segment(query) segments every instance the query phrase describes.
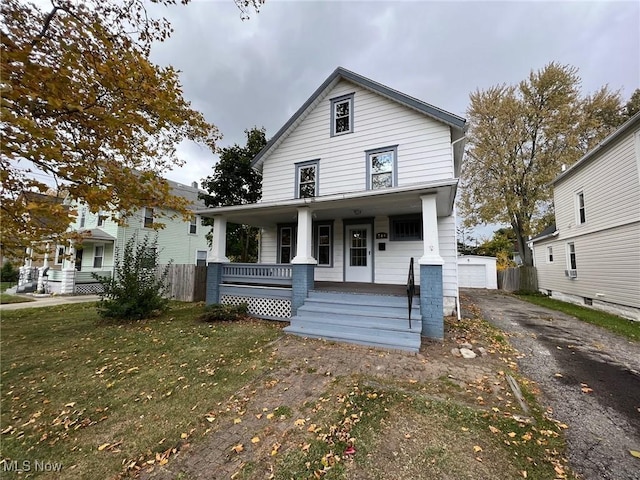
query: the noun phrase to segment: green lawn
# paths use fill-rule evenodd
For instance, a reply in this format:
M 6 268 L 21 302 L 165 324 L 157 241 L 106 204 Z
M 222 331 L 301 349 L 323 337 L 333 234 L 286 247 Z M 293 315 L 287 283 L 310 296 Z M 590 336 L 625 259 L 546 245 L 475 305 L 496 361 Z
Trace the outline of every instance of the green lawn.
M 12 295 L 4 293 L 0 293 L 0 304 L 3 304 L 22 303 L 35 301 L 33 299 L 28 297 L 16 295 Z
M 534 304 L 556 310 L 575 317 L 581 320 L 601 327 L 634 341 L 640 341 L 640 322 L 636 322 L 598 310 L 577 305 L 561 301 L 539 294 L 517 294 L 518 298 Z
M 16 285 L 16 282 L 0 282 L 0 292 L 4 292 L 7 289 L 12 287 Z
M 175 303 L 167 314 L 157 319 L 120 326 L 99 324 L 94 303 L 3 312 L 0 363 L 2 369 L 1 400 L 2 458 L 8 461 L 43 460 L 62 463 L 63 468 L 56 478 L 111 478 L 130 467 L 135 468 L 147 461 L 199 436 L 210 426 L 208 412 L 216 411 L 217 405 L 262 372 L 268 365 L 269 357 L 263 347 L 280 335 L 279 326 L 259 321 L 207 324 L 194 320 L 202 309 L 201 305 Z

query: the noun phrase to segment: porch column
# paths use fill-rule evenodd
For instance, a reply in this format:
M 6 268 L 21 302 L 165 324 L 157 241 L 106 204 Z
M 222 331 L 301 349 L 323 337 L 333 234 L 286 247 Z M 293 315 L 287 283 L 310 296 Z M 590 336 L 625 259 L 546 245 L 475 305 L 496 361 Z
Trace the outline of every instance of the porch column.
M 69 248 L 69 253 L 64 259 L 61 273 L 61 277 L 60 294 L 73 294 L 75 290 L 75 249 L 72 243 L 70 241 Z
M 292 264 L 318 264 L 312 253 L 312 211 L 307 207 L 300 207 L 298 210 L 297 246 L 297 254 L 291 261 Z
M 308 292 L 314 288 L 314 272 L 317 262 L 312 253 L 312 211 L 307 207 L 300 207 L 298 211 L 297 250 L 297 254 L 292 260 L 292 316 L 297 315 L 297 309 L 303 305 L 308 295 Z
M 423 223 L 423 256 L 419 259 L 420 271 L 420 308 L 422 319 L 422 336 L 439 339 L 444 338 L 443 297 L 443 283 L 442 268 L 444 261 L 439 253 L 439 245 L 436 200 L 436 194 L 421 196 Z
M 208 253 L 207 264 L 207 275 L 206 304 L 216 304 L 220 303 L 220 285 L 222 281 L 222 272 L 224 263 L 229 263 L 230 261 L 226 254 L 226 234 L 227 220 L 225 216 L 215 214 L 212 235 L 212 244 Z
M 212 243 L 210 251 L 209 249 L 208 263 L 227 263 L 230 261 L 226 256 L 226 236 L 227 218 L 221 215 L 217 215 L 212 218 L 214 218 L 214 222 L 212 234 Z
M 46 243 L 44 254 L 43 266 L 39 268 L 38 280 L 37 287 L 37 293 L 45 293 L 44 282 L 44 272 L 48 269 L 49 265 L 49 250 L 50 244 Z

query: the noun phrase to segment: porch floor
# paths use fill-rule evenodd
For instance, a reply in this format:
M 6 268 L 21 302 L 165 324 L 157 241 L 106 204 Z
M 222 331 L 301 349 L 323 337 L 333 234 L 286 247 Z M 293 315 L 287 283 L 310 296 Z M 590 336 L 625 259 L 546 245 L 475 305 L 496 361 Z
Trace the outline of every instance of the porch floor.
M 365 283 L 355 282 L 340 282 L 314 281 L 314 290 L 328 292 L 353 293 L 362 293 L 369 294 L 407 297 L 406 285 Z M 419 296 L 419 285 L 415 286 L 415 296 Z

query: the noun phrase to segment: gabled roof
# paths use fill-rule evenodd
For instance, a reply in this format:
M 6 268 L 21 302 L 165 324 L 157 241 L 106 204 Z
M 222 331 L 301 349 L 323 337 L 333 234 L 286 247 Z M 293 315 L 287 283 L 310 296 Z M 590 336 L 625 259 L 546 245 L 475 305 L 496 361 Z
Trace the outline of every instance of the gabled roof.
M 552 223 L 552 224 L 548 226 L 544 229 L 537 235 L 529 240 L 529 242 L 534 243 L 532 242 L 543 240 L 550 237 L 555 236 L 557 233 L 557 228 L 555 223 Z
M 393 89 L 341 67 L 338 67 L 307 100 L 271 139 L 263 149 L 254 158 L 251 165 L 255 168 L 261 168 L 263 161 L 304 119 L 337 83 L 343 79 L 379 94 L 426 115 L 449 126 L 458 132 L 457 136 L 452 135 L 452 140 L 462 137 L 467 127 L 465 119 L 427 103 Z
M 594 158 L 604 149 L 616 141 L 621 137 L 629 133 L 635 128 L 640 127 L 640 111 L 628 120 L 616 130 L 604 139 L 569 168 L 563 172 L 551 182 L 554 185 L 580 168 Z

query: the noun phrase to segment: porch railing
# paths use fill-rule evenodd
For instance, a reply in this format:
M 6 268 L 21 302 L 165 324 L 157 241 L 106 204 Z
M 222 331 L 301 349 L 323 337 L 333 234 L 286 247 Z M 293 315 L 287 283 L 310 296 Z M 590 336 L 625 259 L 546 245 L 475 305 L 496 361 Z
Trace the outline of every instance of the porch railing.
M 412 308 L 413 298 L 415 294 L 414 266 L 414 259 L 412 256 L 410 260 L 407 282 L 407 289 L 408 309 L 409 329 L 411 329 L 411 314 Z
M 262 285 L 292 286 L 292 269 L 291 265 L 272 264 L 246 264 L 235 263 L 222 265 L 222 283 L 232 283 Z

